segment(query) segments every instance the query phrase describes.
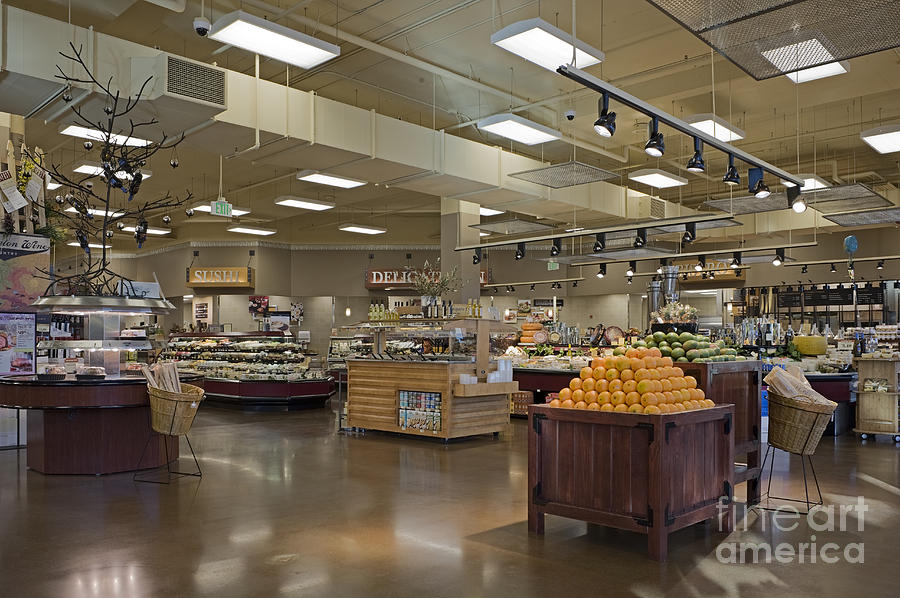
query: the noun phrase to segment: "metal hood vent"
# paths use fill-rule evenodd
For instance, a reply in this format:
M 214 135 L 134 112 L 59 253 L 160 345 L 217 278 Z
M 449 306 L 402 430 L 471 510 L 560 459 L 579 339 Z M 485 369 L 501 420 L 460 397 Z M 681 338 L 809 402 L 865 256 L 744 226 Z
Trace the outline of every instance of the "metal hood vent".
M 893 205 L 890 201 L 864 184 L 856 183 L 802 193 L 809 206 L 824 214 L 831 214 L 857 210 L 888 207 Z M 735 215 L 761 213 L 789 209 L 786 192 L 775 192 L 766 199 L 759 199 L 752 195 L 730 198 L 707 200 L 703 206 Z
M 848 227 L 861 226 L 900 222 L 900 207 L 893 207 L 895 208 L 869 210 L 826 215 L 825 218 L 834 223 L 844 227 Z
M 836 2 L 832 0 L 762 0 L 751 2 L 743 0 L 649 0 L 657 7 L 757 80 L 768 78 L 889 49 L 900 45 L 900 13 L 895 0 L 856 0 L 852 2 Z
M 550 166 L 511 174 L 509 176 L 543 186 L 557 189 L 604 181 L 619 177 L 619 175 L 606 170 L 576 161 L 571 161 L 564 163 Z

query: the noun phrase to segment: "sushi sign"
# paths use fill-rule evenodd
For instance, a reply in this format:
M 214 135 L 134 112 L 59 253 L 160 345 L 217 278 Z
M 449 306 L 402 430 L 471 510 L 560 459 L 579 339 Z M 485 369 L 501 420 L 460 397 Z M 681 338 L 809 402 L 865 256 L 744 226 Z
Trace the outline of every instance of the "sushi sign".
M 227 288 L 254 288 L 253 268 L 248 267 L 199 267 L 188 269 L 186 285 L 193 288 L 208 288 L 212 287 Z

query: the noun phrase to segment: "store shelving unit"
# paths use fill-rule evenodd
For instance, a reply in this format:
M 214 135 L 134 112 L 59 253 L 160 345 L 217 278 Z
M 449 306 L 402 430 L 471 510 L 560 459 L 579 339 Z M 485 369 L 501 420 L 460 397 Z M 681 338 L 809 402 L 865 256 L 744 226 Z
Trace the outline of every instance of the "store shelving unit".
M 854 431 L 864 439 L 881 435 L 892 435 L 895 442 L 900 442 L 900 428 L 898 428 L 898 397 L 900 397 L 900 360 L 860 358 L 855 360 L 855 365 L 858 372 L 859 388 L 862 389 L 867 379 L 884 379 L 888 381 L 888 391 L 868 391 L 858 390 L 857 395 L 856 424 Z
M 177 360 L 180 371 L 200 373 L 205 376 L 207 397 L 210 401 L 246 409 L 287 409 L 322 405 L 334 392 L 334 381 L 322 370 L 310 369 L 310 356 L 301 352 L 300 345 L 280 332 L 233 332 L 229 333 L 181 333 L 172 335 L 166 350 L 161 353 L 160 358 Z

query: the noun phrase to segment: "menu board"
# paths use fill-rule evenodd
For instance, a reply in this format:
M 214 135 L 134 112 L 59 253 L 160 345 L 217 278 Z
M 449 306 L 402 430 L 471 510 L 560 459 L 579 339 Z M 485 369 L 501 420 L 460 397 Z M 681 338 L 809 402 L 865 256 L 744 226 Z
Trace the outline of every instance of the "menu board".
M 861 287 L 857 289 L 857 301 L 858 305 L 884 305 L 884 292 L 882 288 L 878 287 L 867 287 L 865 288 Z
M 34 374 L 36 365 L 36 315 L 32 313 L 8 312 L 0 312 L 0 376 L 19 374 Z
M 849 288 L 838 288 L 834 289 L 820 289 L 809 290 L 804 292 L 804 302 L 806 306 L 828 306 L 853 305 L 853 290 Z
M 802 305 L 802 294 L 799 292 L 782 292 L 777 294 L 777 306 L 780 308 L 800 308 Z

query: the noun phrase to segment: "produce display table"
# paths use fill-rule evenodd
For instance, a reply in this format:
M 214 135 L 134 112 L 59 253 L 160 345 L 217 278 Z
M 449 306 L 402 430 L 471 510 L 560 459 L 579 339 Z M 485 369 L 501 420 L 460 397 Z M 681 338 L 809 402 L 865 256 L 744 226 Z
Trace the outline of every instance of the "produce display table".
M 721 405 L 713 408 L 662 415 L 648 415 L 579 410 L 534 405 L 529 408 L 529 493 L 528 522 L 530 532 L 543 534 L 545 513 L 647 534 L 649 556 L 655 560 L 666 560 L 669 533 L 722 514 L 722 530 L 732 531 L 734 463 L 733 405 Z
M 732 404 L 734 408 L 734 455 L 739 462 L 735 463 L 734 483 L 747 482 L 747 504 L 758 504 L 760 499 L 761 451 L 761 401 L 762 361 L 734 361 L 732 362 L 680 362 L 676 364 L 688 375 L 694 376 L 698 382 L 698 387 L 704 390 L 707 396 L 717 404 Z
M 28 409 L 27 426 L 27 464 L 30 469 L 46 474 L 104 474 L 135 470 L 148 439 L 152 437 L 140 466 L 150 468 L 165 465 L 166 442 L 170 459 L 175 460 L 179 454 L 178 437 L 159 435 L 151 429 L 149 400 L 144 377 L 108 377 L 102 380 L 79 381 L 72 378 L 62 381 L 42 381 L 31 375 L 0 377 L 0 407 Z M 199 376 L 182 376 L 181 381 L 203 387 L 203 379 Z

